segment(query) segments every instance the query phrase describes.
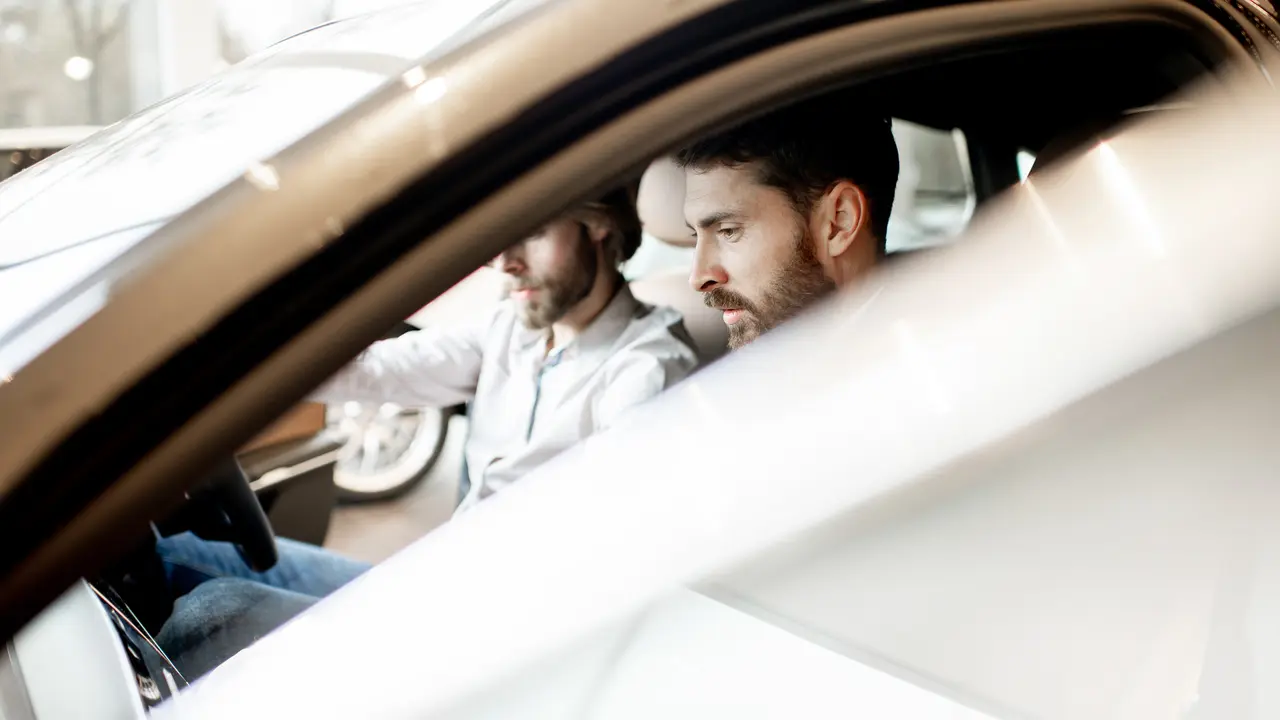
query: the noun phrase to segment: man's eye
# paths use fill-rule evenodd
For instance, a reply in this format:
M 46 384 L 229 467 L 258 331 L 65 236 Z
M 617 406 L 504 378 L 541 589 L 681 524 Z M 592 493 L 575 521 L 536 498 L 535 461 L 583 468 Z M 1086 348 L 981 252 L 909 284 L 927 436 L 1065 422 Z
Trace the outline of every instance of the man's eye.
M 737 238 L 740 233 L 740 228 L 734 227 L 720 227 L 717 232 L 720 238 L 726 240 L 733 240 Z

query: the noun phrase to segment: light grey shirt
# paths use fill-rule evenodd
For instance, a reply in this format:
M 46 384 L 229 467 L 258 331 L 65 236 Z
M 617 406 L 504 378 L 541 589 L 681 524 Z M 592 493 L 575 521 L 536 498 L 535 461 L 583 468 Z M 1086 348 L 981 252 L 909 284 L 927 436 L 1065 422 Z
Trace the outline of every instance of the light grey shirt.
M 571 343 L 547 352 L 548 330 L 531 330 L 522 325 L 512 301 L 503 301 L 486 322 L 470 327 L 428 328 L 374 344 L 312 395 L 319 402 L 390 402 L 409 407 L 445 407 L 471 401 L 469 438 L 464 449 L 472 487 L 462 504 L 463 509 L 516 481 L 525 473 L 584 438 L 610 426 L 623 412 L 661 392 L 693 371 L 698 362 L 678 312 L 669 308 L 655 308 L 638 302 L 625 284 L 595 320 Z

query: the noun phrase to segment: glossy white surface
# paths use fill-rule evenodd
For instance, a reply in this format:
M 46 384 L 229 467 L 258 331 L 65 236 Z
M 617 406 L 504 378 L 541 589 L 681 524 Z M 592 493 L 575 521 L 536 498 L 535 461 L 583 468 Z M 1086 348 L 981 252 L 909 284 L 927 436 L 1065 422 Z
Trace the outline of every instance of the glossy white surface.
M 1158 117 L 1088 155 L 1068 172 L 1052 173 L 993 206 L 959 248 L 902 265 L 690 380 L 609 433 L 597 435 L 468 515 L 425 538 L 216 671 L 160 717 L 435 717 L 465 710 L 472 693 L 486 693 L 594 630 L 611 627 L 679 586 L 773 549 L 892 490 L 917 486 L 976 451 L 1274 304 L 1280 296 L 1280 217 L 1268 211 L 1280 179 L 1280 112 L 1270 94 L 1243 105 L 1219 96 L 1204 102 L 1216 110 Z M 977 486 L 969 510 L 918 525 L 833 555 L 874 576 L 864 588 L 866 616 L 841 628 L 823 623 L 841 617 L 838 576 L 830 586 L 744 585 L 738 591 L 781 609 L 781 624 L 816 627 L 877 662 L 964 703 L 1018 715 L 1164 718 L 1194 682 L 1209 683 L 1192 661 L 1205 614 L 1209 577 L 1241 535 L 1227 532 L 1237 507 L 1263 511 L 1272 496 L 1247 494 L 1273 465 L 1259 443 L 1278 422 L 1266 403 L 1241 408 L 1251 420 L 1187 442 L 1190 430 L 1171 415 L 1144 434 L 1070 449 L 1081 473 L 1094 449 L 1121 463 L 1079 482 L 1050 473 L 1019 489 Z M 993 546 L 984 520 L 1054 507 L 1078 510 L 1028 525 L 997 574 L 966 576 L 964 560 Z M 1087 683 L 1124 651 L 1157 661 L 1107 693 Z M 946 590 L 971 590 L 938 607 L 894 559 L 902 553 Z M 1147 606 L 1152 628 L 1169 628 L 1187 644 L 1135 641 L 1127 630 Z M 1078 587 L 1123 579 L 1139 590 L 1081 603 Z M 1233 409 L 1229 397 L 1248 400 L 1248 382 L 1233 396 L 1206 395 L 1186 412 Z M 1218 379 L 1210 362 L 1165 388 Z M 1209 717 L 1266 718 L 1269 701 L 1232 715 L 1206 709 Z M 1227 657 L 1227 677 L 1259 678 Z M 1124 412 L 1130 400 L 1118 393 L 1103 414 Z M 937 638 L 906 631 L 947 621 Z M 1213 484 L 1224 466 L 1238 471 L 1233 484 Z M 833 598 L 829 608 L 787 604 Z M 1174 543 L 1158 554 L 1143 551 L 1147 543 Z M 1056 468 L 1050 453 L 1036 462 Z
M 591 637 L 589 641 L 523 671 L 517 679 L 497 685 L 475 700 L 445 715 L 451 718 L 591 718 L 595 720 L 636 720 L 659 717 L 675 720 L 729 717 L 744 720 L 799 717 L 814 718 L 874 717 L 889 720 L 988 720 L 986 715 L 858 662 L 741 611 L 694 592 L 681 590 L 656 602 L 643 613 Z
M 87 584 L 82 581 L 77 583 L 25 627 L 13 640 L 14 655 L 36 717 L 40 720 L 76 720 L 89 717 L 105 720 L 133 720 L 145 717 L 135 675 L 130 666 L 118 633 L 97 597 Z
M 685 718 L 730 717 L 745 720 L 790 717 L 808 718 L 869 716 L 918 720 L 982 720 L 981 714 L 802 639 L 782 629 L 693 592 L 681 591 L 656 603 L 643 617 L 604 675 L 583 715 L 604 720 L 639 720 L 647 718 Z
M 850 511 L 718 582 L 715 590 L 853 655 L 910 676 L 1001 717 L 1078 718 L 1270 718 L 1280 716 L 1280 563 L 1280 488 L 1277 484 L 1280 373 L 1271 354 L 1280 342 L 1280 314 L 1274 313 L 1129 379 L 936 474 L 870 508 Z

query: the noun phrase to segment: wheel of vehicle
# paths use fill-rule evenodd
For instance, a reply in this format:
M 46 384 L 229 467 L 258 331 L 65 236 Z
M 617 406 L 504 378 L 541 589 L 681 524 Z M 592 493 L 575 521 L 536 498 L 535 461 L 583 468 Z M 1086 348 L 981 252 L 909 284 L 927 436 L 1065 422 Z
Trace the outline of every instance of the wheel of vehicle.
M 327 408 L 328 426 L 343 433 L 348 439 L 340 453 L 333 475 L 339 499 L 346 502 L 364 502 L 394 498 L 408 491 L 424 480 L 438 459 L 447 435 L 449 410 L 404 408 L 391 402 L 380 405 L 349 402 Z

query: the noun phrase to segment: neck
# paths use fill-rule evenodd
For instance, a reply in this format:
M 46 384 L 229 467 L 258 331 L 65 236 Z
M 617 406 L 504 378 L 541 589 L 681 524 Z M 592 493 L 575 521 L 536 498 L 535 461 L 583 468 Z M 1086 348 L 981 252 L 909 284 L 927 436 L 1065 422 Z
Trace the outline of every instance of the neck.
M 879 240 L 869 232 L 864 230 L 845 253 L 833 259 L 829 272 L 830 278 L 837 287 L 844 287 L 858 281 L 868 272 L 876 266 L 878 259 Z
M 589 294 L 576 304 L 559 320 L 552 324 L 552 335 L 547 349 L 564 346 L 571 342 L 594 321 L 610 302 L 623 282 L 621 275 L 614 269 L 603 272 L 598 272 Z

